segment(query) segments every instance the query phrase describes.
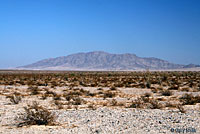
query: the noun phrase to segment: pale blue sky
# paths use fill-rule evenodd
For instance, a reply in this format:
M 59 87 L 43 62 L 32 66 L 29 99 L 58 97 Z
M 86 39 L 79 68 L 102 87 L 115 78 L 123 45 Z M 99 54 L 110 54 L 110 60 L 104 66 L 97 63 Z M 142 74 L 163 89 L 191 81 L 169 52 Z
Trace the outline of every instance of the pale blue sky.
M 61 56 L 79 52 L 100 51 L 104 51 L 112 53 L 133 53 L 141 57 L 155 57 L 170 61 L 170 62 L 182 64 L 190 64 L 188 63 L 200 64 L 200 0 L 0 0 L 0 68 L 6 68 L 24 65 L 32 63 L 42 59 Z

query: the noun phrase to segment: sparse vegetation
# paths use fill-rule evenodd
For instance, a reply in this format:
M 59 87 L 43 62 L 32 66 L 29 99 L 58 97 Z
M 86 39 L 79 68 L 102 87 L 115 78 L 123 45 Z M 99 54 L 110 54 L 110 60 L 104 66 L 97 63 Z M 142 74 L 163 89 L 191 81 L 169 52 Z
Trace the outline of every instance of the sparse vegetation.
M 89 109 L 96 110 L 96 106 L 95 108 L 94 104 L 92 104 L 88 105 L 88 107 Z
M 28 88 L 31 92 L 31 95 L 35 95 L 39 94 L 39 90 L 37 86 L 32 86 Z
M 39 104 L 35 102 L 31 105 L 26 106 L 28 107 L 24 107 L 25 113 L 21 113 L 17 119 L 20 123 L 19 122 L 18 127 L 26 126 L 31 125 L 55 125 L 55 115 L 47 109 L 42 106 L 39 106 Z
M 74 97 L 73 100 L 72 104 L 75 105 L 80 105 L 84 103 L 85 101 L 79 97 Z
M 53 109 L 73 109 L 84 108 L 95 109 L 98 107 L 120 107 L 131 108 L 166 109 L 178 108 L 180 112 L 184 113 L 184 105 L 195 105 L 200 102 L 200 97 L 199 93 L 200 85 L 199 83 L 200 79 L 200 72 L 125 72 L 62 72 L 64 71 L 56 72 L 39 72 L 35 71 L 31 72 L 26 72 L 6 73 L 0 73 L 0 84 L 3 88 L 0 93 L 2 96 L 6 96 L 12 104 L 19 104 L 23 97 L 23 103 L 31 98 L 40 99 L 39 101 L 51 104 L 49 106 Z M 35 105 L 29 106 L 25 110 L 27 118 L 34 118 L 27 115 L 28 114 L 33 114 L 34 109 L 39 108 L 41 113 L 41 107 Z M 36 121 L 33 123 L 27 119 L 27 123 L 23 124 L 41 124 Z M 46 108 L 42 113 L 48 113 Z
M 162 90 L 161 93 L 163 96 L 171 96 L 173 94 L 172 91 L 168 90 Z
M 186 111 L 182 105 L 177 105 L 178 110 L 182 113 L 186 113 Z
M 131 105 L 127 108 L 144 108 L 144 103 L 142 99 L 140 98 L 135 99 L 137 100 L 132 101 Z
M 193 105 L 197 103 L 200 103 L 200 96 L 199 95 L 195 96 L 191 94 L 184 94 L 181 98 L 180 96 L 180 101 L 181 101 L 183 105 Z
M 105 92 L 104 95 L 104 99 L 107 98 L 112 98 L 116 96 L 117 95 L 113 92 L 107 91 L 109 92 Z
M 14 104 L 18 104 L 21 100 L 22 99 L 21 96 L 17 95 L 13 94 L 15 95 L 9 96 L 6 97 L 9 98 L 12 103 Z
M 117 90 L 117 88 L 113 86 L 109 89 L 112 90 Z
M 151 103 L 150 108 L 153 109 L 159 109 L 163 108 L 163 105 L 156 100 L 155 99 L 151 99 L 153 100 L 150 100 L 150 105 Z
M 145 97 L 151 97 L 152 95 L 152 94 L 148 92 L 149 93 L 146 93 L 142 96 Z

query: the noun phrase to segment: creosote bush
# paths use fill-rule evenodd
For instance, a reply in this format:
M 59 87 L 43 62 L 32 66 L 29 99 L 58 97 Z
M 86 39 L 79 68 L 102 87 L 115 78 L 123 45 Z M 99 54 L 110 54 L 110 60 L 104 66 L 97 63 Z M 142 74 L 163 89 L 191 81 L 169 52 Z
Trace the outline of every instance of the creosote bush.
M 152 95 L 152 94 L 148 92 L 143 95 L 145 97 L 151 97 Z
M 152 101 L 151 99 L 149 103 L 151 104 L 150 107 L 152 109 L 160 109 L 164 106 L 160 105 L 162 104 L 157 101 L 158 100 L 152 99 Z
M 89 106 L 88 104 L 88 108 L 92 110 L 96 110 L 97 109 L 94 104 L 90 104 Z
M 127 108 L 144 108 L 144 100 L 143 102 L 142 98 L 137 98 L 136 100 L 132 101 L 131 105 Z
M 11 96 L 7 96 L 7 99 L 8 97 L 13 104 L 18 104 L 21 100 L 22 99 L 21 96 L 15 95 L 15 94 Z
M 39 88 L 36 86 L 31 86 L 28 88 L 31 92 L 31 95 L 38 95 L 39 93 Z
M 144 96 L 140 97 L 133 101 L 132 102 L 130 106 L 127 108 L 144 108 L 157 109 L 161 109 L 163 106 L 162 107 L 161 103 L 159 103 L 156 99 L 152 98 L 150 99 L 149 97 L 145 97 Z
M 108 98 L 112 98 L 116 96 L 117 95 L 113 92 L 107 91 L 109 92 L 105 92 L 103 97 L 105 98 L 103 99 Z
M 181 101 L 183 105 L 195 105 L 196 103 L 200 103 L 200 96 L 195 96 L 191 94 L 185 94 L 180 98 L 180 102 Z
M 171 96 L 172 95 L 172 91 L 168 90 L 162 90 L 161 93 L 163 96 Z
M 111 104 L 113 106 L 117 106 L 118 104 L 118 103 L 116 99 L 112 99 Z
M 55 115 L 51 113 L 52 112 L 42 106 L 38 106 L 40 105 L 36 102 L 35 102 L 31 105 L 26 106 L 28 107 L 24 107 L 25 113 L 19 113 L 21 114 L 17 117 L 17 121 L 18 119 L 20 123 L 17 126 L 19 127 L 33 125 L 55 125 Z
M 111 89 L 109 90 L 117 90 L 117 88 L 113 86 L 109 88 Z
M 147 88 L 151 88 L 151 82 L 149 80 L 146 82 L 146 86 Z
M 74 97 L 73 100 L 72 104 L 75 105 L 80 105 L 85 102 L 84 100 L 79 97 Z
M 182 105 L 177 105 L 177 109 L 182 113 L 186 113 L 186 111 Z

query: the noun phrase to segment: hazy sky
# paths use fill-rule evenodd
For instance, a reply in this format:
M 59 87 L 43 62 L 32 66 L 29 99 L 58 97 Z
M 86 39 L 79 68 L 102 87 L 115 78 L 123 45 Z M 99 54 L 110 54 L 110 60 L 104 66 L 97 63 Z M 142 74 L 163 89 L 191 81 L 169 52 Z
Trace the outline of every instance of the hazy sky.
M 25 65 L 42 59 L 61 56 L 79 52 L 100 51 L 98 50 L 114 53 L 134 53 L 141 57 L 157 57 L 174 63 L 187 64 L 191 63 L 200 64 L 200 0 L 0 0 L 0 68 L 5 68 Z

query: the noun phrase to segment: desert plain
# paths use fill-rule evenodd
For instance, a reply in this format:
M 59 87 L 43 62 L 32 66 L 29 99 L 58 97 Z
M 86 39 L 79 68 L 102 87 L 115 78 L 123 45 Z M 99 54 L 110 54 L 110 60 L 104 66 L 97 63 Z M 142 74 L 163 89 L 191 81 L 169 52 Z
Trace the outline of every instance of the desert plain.
M 200 134 L 200 72 L 196 71 L 140 71 L 136 72 L 132 71 L 70 71 L 39 71 L 17 70 L 0 70 L 0 133 L 5 134 L 93 134 L 146 134 L 195 133 Z

